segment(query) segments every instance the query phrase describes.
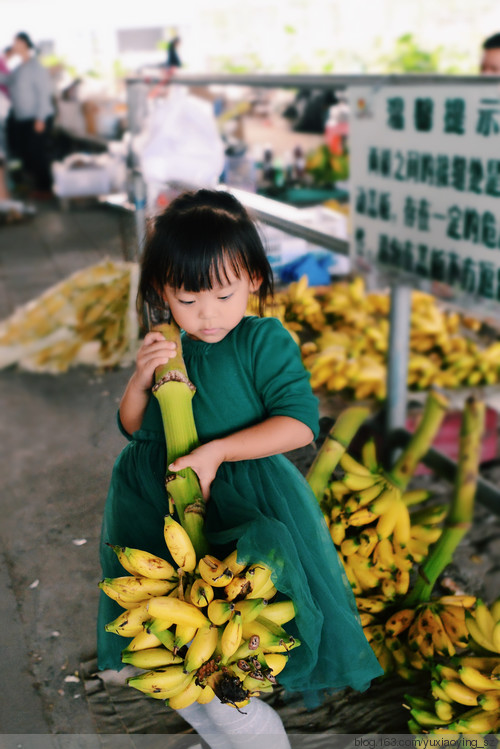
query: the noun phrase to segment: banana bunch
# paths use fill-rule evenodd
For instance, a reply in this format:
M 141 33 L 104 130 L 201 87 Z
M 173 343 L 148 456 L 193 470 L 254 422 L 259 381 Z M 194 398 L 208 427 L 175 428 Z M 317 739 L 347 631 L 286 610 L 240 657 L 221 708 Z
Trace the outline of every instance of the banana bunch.
M 428 732 L 441 735 L 464 734 L 487 734 L 499 732 L 500 724 L 500 657 L 475 656 L 465 655 L 451 660 L 450 665 L 436 664 L 432 671 L 431 696 L 425 698 L 405 695 L 406 707 L 411 710 L 410 730 L 414 733 Z
M 349 391 L 358 401 L 368 398 L 384 399 L 386 395 L 385 386 L 388 343 L 390 298 L 387 292 L 366 292 L 363 281 L 359 276 L 352 281 L 334 284 L 325 291 L 315 292 L 307 286 L 306 276 L 275 296 L 275 313 L 295 337 L 300 333 L 304 365 L 311 373 L 311 385 L 316 389 L 324 387 L 329 392 Z M 408 383 L 410 388 L 418 390 L 428 389 L 432 385 L 449 388 L 497 383 L 500 379 L 500 343 L 496 341 L 487 346 L 481 346 L 468 338 L 470 329 L 476 332 L 482 328 L 479 321 L 453 311 L 442 311 L 434 296 L 418 291 L 412 291 L 412 305 Z M 321 334 L 314 336 L 314 330 Z
M 328 486 L 321 505 L 332 539 L 340 554 L 349 581 L 355 595 L 380 594 L 389 601 L 407 593 L 410 582 L 410 573 L 414 564 L 423 560 L 427 555 L 429 546 L 439 538 L 441 531 L 439 524 L 446 516 L 447 505 L 443 504 L 426 507 L 410 512 L 410 507 L 423 502 L 429 498 L 429 492 L 422 490 L 409 491 L 404 494 L 385 476 L 377 459 L 375 441 L 371 438 L 362 446 L 361 463 L 346 452 L 339 463 L 344 472 L 341 478 L 333 480 Z
M 170 707 L 178 710 L 195 702 L 206 703 L 216 696 L 223 702 L 240 708 L 253 696 L 272 691 L 278 675 L 286 665 L 289 651 L 299 645 L 299 641 L 288 634 L 283 626 L 295 616 L 294 602 L 287 600 L 271 602 L 277 591 L 272 579 L 272 570 L 264 564 L 238 561 L 236 550 L 223 561 L 209 554 L 198 560 L 189 536 L 179 523 L 167 514 L 164 527 L 165 541 L 176 566 L 157 556 L 141 550 L 111 546 L 128 575 L 101 581 L 99 587 L 126 610 L 106 626 L 106 630 L 132 639 L 122 654 L 123 662 L 146 671 L 129 679 L 129 685 L 155 698 L 167 700 Z
M 500 654 L 500 597 L 489 609 L 482 600 L 478 599 L 475 608 L 466 612 L 465 623 L 468 632 L 472 641 L 473 646 L 483 651 Z
M 16 310 L 9 318 L 0 323 L 0 368 L 16 364 L 31 371 L 55 373 L 66 372 L 69 367 L 81 364 L 109 366 L 132 359 L 137 337 L 137 318 L 135 310 L 138 270 L 136 264 L 105 261 L 74 274 L 46 291 L 41 296 Z

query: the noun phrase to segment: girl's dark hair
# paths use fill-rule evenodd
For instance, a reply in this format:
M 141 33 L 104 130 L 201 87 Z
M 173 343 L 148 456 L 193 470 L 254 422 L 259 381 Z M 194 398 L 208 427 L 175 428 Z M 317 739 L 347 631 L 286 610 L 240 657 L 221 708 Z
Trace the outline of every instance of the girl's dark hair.
M 28 48 L 31 49 L 35 49 L 35 46 L 29 35 L 25 32 L 20 32 L 16 34 L 16 38 L 25 43 Z
M 262 281 L 259 290 L 259 313 L 262 314 L 266 299 L 272 297 L 273 289 L 272 271 L 257 229 L 246 210 L 234 196 L 224 191 L 201 189 L 184 193 L 174 199 L 164 211 L 155 218 L 146 238 L 141 266 L 141 276 L 139 286 L 139 303 L 146 302 L 153 306 L 158 306 L 160 293 L 165 285 L 193 292 L 212 289 L 214 282 L 221 283 L 227 279 L 226 268 L 230 268 L 238 278 L 246 272 L 250 278 L 258 278 Z

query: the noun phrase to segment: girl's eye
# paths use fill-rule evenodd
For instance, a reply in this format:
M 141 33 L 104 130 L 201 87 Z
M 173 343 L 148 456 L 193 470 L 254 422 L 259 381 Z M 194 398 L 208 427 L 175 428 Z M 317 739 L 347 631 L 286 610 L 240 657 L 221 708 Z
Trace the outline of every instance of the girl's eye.
M 184 300 L 178 299 L 179 303 L 180 303 L 184 305 L 190 305 L 194 304 L 194 300 Z
M 232 295 L 233 294 L 229 294 L 224 296 L 219 297 L 219 300 L 225 300 L 229 299 Z

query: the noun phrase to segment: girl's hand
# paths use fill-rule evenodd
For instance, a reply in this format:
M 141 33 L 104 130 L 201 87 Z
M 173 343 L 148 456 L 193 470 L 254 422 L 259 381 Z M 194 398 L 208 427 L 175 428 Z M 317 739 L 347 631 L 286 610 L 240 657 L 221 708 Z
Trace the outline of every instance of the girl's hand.
M 163 335 L 157 331 L 152 331 L 146 335 L 137 355 L 136 362 L 136 369 L 132 377 L 133 384 L 138 389 L 148 392 L 152 385 L 155 370 L 158 366 L 166 364 L 168 360 L 172 358 L 176 355 L 177 347 L 175 343 L 166 341 Z
M 210 488 L 217 472 L 219 466 L 224 460 L 224 456 L 218 441 L 214 440 L 197 448 L 187 455 L 179 458 L 168 466 L 169 470 L 176 472 L 185 468 L 190 467 L 197 474 L 204 499 L 208 501 L 210 494 Z

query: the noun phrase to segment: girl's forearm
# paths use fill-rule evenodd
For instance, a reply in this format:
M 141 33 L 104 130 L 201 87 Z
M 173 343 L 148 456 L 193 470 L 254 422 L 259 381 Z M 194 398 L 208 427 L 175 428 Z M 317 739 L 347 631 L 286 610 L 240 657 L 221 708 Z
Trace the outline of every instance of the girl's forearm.
M 232 462 L 262 458 L 292 450 L 309 444 L 313 439 L 313 432 L 306 424 L 294 418 L 286 416 L 273 416 L 260 423 L 223 438 L 214 441 L 216 447 L 222 457 L 222 462 Z
M 136 430 L 140 429 L 146 408 L 149 401 L 151 391 L 146 391 L 137 386 L 133 375 L 129 381 L 119 406 L 120 419 L 125 431 L 131 434 Z

